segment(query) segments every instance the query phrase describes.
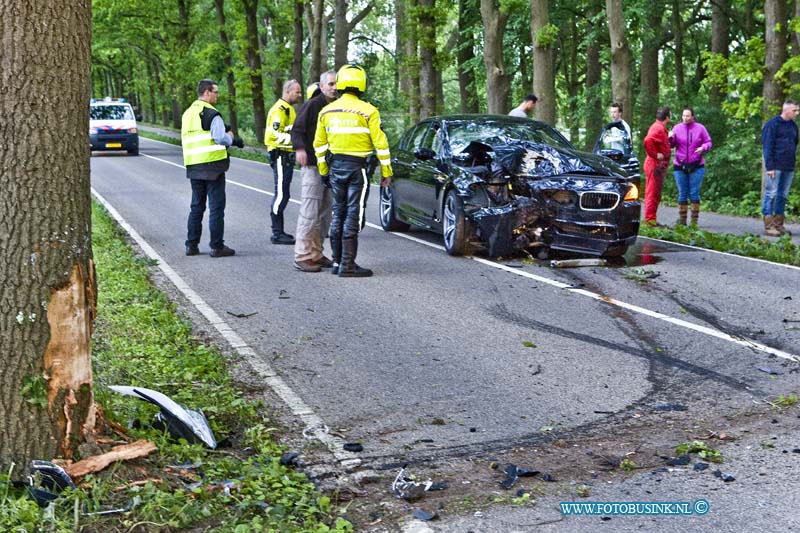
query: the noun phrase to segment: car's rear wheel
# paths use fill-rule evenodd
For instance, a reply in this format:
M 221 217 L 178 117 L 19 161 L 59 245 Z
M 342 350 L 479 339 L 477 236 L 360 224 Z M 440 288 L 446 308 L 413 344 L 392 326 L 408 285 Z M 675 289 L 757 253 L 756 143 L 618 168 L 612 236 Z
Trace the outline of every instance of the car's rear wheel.
M 396 208 L 392 186 L 380 187 L 380 220 L 382 228 L 386 231 L 405 231 L 409 229 L 409 224 L 402 222 L 396 218 Z
M 445 198 L 443 212 L 443 238 L 446 251 L 449 255 L 458 256 L 464 255 L 470 253 L 468 221 L 466 219 L 464 212 L 463 202 L 454 189 L 450 189 Z

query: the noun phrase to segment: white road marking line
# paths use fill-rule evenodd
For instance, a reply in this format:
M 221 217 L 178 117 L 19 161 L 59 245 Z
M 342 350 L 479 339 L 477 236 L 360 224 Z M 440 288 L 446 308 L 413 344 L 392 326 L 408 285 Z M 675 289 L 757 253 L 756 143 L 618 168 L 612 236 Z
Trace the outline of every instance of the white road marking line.
M 105 198 L 92 187 L 91 191 L 96 200 L 101 203 L 108 212 L 139 246 L 147 257 L 156 261 L 158 267 L 176 287 L 225 339 L 237 353 L 248 361 L 269 386 L 305 425 L 304 435 L 310 435 L 324 443 L 339 462 L 348 466 L 360 464 L 360 459 L 343 449 L 344 440 L 329 433 L 328 429 L 321 417 L 314 412 L 273 369 L 270 365 L 253 350 L 182 278 L 116 210 Z
M 588 291 L 574 288 L 570 285 L 478 257 L 469 257 L 473 260 L 485 265 L 527 278 L 558 288 L 563 289 L 640 314 L 733 343 L 795 362 L 800 362 L 800 356 L 785 352 L 743 337 L 734 336 L 715 329 L 699 325 L 677 318 Z M 713 252 L 738 258 L 754 260 L 772 265 L 789 266 L 793 268 L 798 268 L 790 265 L 784 265 L 753 258 L 709 250 L 656 239 L 649 239 L 676 245 L 683 246 L 707 252 Z M 445 251 L 444 247 L 406 234 L 393 232 L 392 235 L 399 237 L 440 250 Z M 267 191 L 230 180 L 229 183 L 264 194 L 273 195 Z M 366 226 L 376 229 L 382 230 L 381 226 L 368 222 Z M 183 168 L 185 167 L 154 157 L 148 156 L 154 159 Z M 299 201 L 292 199 L 291 201 L 299 204 Z

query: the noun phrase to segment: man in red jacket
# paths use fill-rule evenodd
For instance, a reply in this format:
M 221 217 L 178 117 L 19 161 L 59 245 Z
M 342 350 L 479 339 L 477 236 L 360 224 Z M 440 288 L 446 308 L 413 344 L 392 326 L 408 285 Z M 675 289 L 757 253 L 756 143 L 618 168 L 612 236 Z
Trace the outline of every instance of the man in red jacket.
M 650 127 L 644 141 L 644 147 L 646 155 L 644 166 L 644 170 L 646 178 L 644 220 L 646 224 L 653 226 L 657 225 L 656 218 L 657 209 L 660 202 L 664 180 L 668 166 L 671 150 L 667 125 L 670 120 L 670 109 L 666 107 L 659 107 L 656 113 L 656 120 Z

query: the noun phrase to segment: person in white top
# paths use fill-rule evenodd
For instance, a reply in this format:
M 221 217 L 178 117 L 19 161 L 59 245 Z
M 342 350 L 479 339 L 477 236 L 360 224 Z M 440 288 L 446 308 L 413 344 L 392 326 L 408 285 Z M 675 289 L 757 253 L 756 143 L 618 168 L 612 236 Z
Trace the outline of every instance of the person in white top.
M 534 112 L 538 99 L 535 94 L 527 94 L 520 105 L 510 111 L 507 115 L 517 117 L 526 118 Z
M 610 117 L 612 122 L 621 122 L 626 131 L 631 139 L 632 141 L 631 129 L 627 122 L 622 118 L 623 110 L 622 104 L 615 102 L 610 106 L 609 111 Z

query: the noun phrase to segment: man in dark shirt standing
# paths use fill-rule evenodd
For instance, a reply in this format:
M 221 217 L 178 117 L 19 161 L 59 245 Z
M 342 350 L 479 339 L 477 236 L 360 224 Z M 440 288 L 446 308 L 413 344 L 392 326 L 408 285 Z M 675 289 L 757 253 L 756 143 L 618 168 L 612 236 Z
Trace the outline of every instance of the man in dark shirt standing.
M 296 159 L 301 168 L 301 178 L 302 182 L 301 203 L 296 229 L 295 256 L 294 268 L 306 272 L 318 272 L 323 268 L 330 268 L 334 263 L 323 255 L 323 247 L 324 235 L 331 220 L 331 194 L 329 189 L 322 184 L 313 147 L 319 112 L 323 107 L 337 98 L 336 83 L 336 72 L 332 70 L 321 74 L 319 85 L 321 92 L 303 104 L 297 114 L 291 134 L 292 144 L 296 154 Z
M 764 194 L 762 204 L 762 212 L 764 219 L 765 235 L 772 236 L 778 236 L 788 233 L 784 226 L 784 215 L 786 202 L 793 179 L 798 141 L 798 128 L 796 121 L 800 108 L 795 100 L 787 99 L 784 103 L 780 114 L 767 121 L 762 130 L 762 137 L 763 155 L 766 174 L 764 180 Z

